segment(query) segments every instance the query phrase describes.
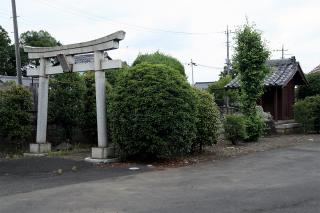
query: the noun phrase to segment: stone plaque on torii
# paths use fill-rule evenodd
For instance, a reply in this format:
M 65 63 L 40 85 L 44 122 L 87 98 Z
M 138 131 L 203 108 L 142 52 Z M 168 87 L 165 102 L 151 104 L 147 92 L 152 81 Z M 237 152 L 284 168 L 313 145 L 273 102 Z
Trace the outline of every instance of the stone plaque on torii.
M 98 147 L 93 147 L 91 157 L 92 161 L 102 162 L 112 158 L 113 152 L 112 148 L 108 147 L 107 139 L 106 118 L 105 91 L 105 70 L 116 68 L 121 68 L 122 64 L 122 60 L 112 60 L 108 57 L 105 58 L 104 55 L 107 51 L 119 48 L 119 42 L 125 38 L 125 31 L 120 31 L 98 39 L 86 42 L 74 44 L 51 47 L 24 47 L 24 51 L 28 53 L 28 58 L 31 60 L 40 60 L 40 65 L 34 68 L 27 68 L 27 76 L 39 76 L 38 102 L 37 123 L 36 143 L 30 144 L 30 153 L 39 154 L 51 151 L 51 144 L 46 141 L 47 129 L 48 92 L 49 85 L 49 76 L 61 73 L 70 72 L 76 72 L 95 71 L 95 77 L 96 102 L 97 118 Z M 93 53 L 93 62 L 85 63 L 75 63 L 74 56 L 77 55 L 86 54 L 88 53 Z M 59 62 L 59 66 L 54 66 L 50 61 L 53 57 Z

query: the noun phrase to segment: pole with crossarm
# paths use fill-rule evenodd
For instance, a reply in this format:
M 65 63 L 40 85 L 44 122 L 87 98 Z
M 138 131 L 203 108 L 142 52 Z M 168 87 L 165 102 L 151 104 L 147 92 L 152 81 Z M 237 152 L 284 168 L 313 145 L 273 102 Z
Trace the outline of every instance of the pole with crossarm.
M 49 76 L 67 72 L 83 72 L 93 70 L 95 71 L 96 102 L 97 118 L 98 146 L 92 148 L 91 160 L 96 161 L 104 161 L 109 159 L 114 152 L 111 147 L 108 147 L 106 120 L 105 87 L 105 70 L 117 68 L 121 68 L 122 64 L 121 60 L 110 60 L 110 57 L 104 58 L 105 52 L 111 50 L 119 48 L 119 42 L 125 38 L 125 31 L 120 31 L 98 39 L 86 42 L 74 44 L 51 47 L 24 47 L 25 52 L 27 52 L 30 60 L 40 60 L 40 66 L 33 68 L 27 68 L 27 76 L 39 76 L 39 90 L 37 120 L 37 132 L 36 143 L 30 144 L 30 153 L 40 154 L 49 152 L 51 149 L 51 145 L 46 141 L 47 125 L 48 94 L 49 82 Z M 87 54 L 89 53 L 93 54 L 93 61 L 86 63 L 75 63 L 75 56 L 83 54 Z M 51 64 L 49 59 L 56 58 L 59 63 L 56 65 Z

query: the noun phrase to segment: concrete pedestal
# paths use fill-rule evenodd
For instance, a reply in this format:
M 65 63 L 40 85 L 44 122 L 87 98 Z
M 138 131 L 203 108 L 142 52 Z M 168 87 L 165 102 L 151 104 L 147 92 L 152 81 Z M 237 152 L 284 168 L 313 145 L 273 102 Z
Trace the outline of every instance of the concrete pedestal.
M 101 159 L 114 158 L 115 154 L 114 148 L 112 147 L 107 148 L 105 147 L 92 147 L 92 153 L 91 157 L 95 159 Z
M 36 143 L 32 143 L 31 145 L 30 143 L 30 153 L 37 154 L 43 153 L 47 153 L 51 151 L 51 144 L 49 143 L 39 143 L 41 144 Z
M 93 163 L 108 163 L 117 162 L 118 160 L 119 159 L 115 157 L 115 148 L 113 147 L 107 147 L 109 148 L 103 147 L 92 147 L 92 152 L 91 157 L 85 158 L 85 161 Z

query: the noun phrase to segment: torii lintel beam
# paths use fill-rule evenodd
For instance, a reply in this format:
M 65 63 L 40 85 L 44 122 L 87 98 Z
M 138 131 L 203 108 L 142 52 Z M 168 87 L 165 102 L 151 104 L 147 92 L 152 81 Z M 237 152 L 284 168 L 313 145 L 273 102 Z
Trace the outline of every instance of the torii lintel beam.
M 59 46 L 51 47 L 34 47 L 26 46 L 24 47 L 24 51 L 28 53 L 28 57 L 29 59 L 33 59 L 46 58 L 55 57 L 60 54 L 62 54 L 66 56 L 69 55 L 74 55 L 88 53 L 96 51 L 105 51 L 119 48 L 119 41 L 124 39 L 125 37 L 125 32 L 123 31 L 119 31 L 104 37 L 97 39 L 91 41 L 73 44 Z

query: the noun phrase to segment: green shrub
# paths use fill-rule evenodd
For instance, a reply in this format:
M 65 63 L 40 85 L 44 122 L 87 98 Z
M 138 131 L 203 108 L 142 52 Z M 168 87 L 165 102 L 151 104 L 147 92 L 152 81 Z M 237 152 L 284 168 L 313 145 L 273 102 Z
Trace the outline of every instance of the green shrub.
M 157 64 L 162 64 L 177 70 L 184 76 L 185 76 L 185 72 L 184 67 L 177 59 L 171 56 L 167 55 L 164 54 L 157 51 L 157 52 L 150 54 L 141 54 L 137 57 L 133 63 L 133 67 L 142 63 Z
M 196 121 L 197 132 L 195 140 L 193 147 L 194 151 L 197 147 L 201 152 L 203 145 L 212 145 L 216 143 L 218 136 L 218 132 L 220 125 L 220 121 L 219 119 L 220 113 L 218 108 L 214 101 L 214 97 L 212 95 L 205 91 L 194 88 L 195 93 L 197 100 L 197 123 Z
M 129 68 L 129 67 L 126 62 L 122 62 L 122 68 L 117 68 L 106 70 L 105 74 L 106 78 L 106 79 L 108 82 L 112 87 L 115 86 L 122 73 Z
M 320 97 L 319 95 L 317 96 L 312 96 L 308 97 L 303 100 L 296 102 L 294 106 L 294 116 L 296 121 L 302 124 L 303 127 L 305 132 L 316 131 L 318 134 L 320 131 Z
M 79 73 L 65 73 L 54 76 L 50 80 L 49 98 L 48 111 L 48 117 L 49 122 L 63 127 L 64 135 L 64 139 L 72 140 L 73 133 L 74 127 L 79 127 L 81 118 L 84 112 L 84 103 L 83 103 L 85 91 L 84 83 Z
M 306 75 L 306 78 L 309 84 L 310 85 L 303 85 L 298 87 L 298 91 L 297 95 L 298 99 L 303 99 L 309 96 L 311 96 L 320 95 L 320 73 L 310 73 Z
M 83 102 L 84 102 L 84 112 L 81 119 L 81 127 L 82 131 L 87 138 L 88 138 L 90 142 L 95 143 L 96 143 L 97 139 L 97 130 L 96 107 L 96 103 L 95 80 L 94 72 L 87 72 L 83 75 L 83 79 L 85 86 L 85 94 Z M 110 102 L 109 100 L 112 92 L 112 88 L 108 81 L 106 81 L 106 96 L 107 124 L 108 142 L 110 142 L 111 137 L 109 137 L 110 133 L 110 124 L 109 120 L 110 116 L 109 110 Z M 115 72 L 117 71 L 113 71 L 111 72 Z
M 247 136 L 245 140 L 249 142 L 256 141 L 259 139 L 264 132 L 266 128 L 266 125 L 262 117 L 258 115 L 258 113 L 256 113 L 256 114 L 247 116 L 245 120 L 246 122 L 246 132 Z
M 239 115 L 233 114 L 235 115 L 230 115 L 226 116 L 224 123 L 225 138 L 231 141 L 233 143 L 231 144 L 237 145 L 239 141 L 243 141 L 246 137 L 246 120 L 243 115 Z
M 32 97 L 30 92 L 24 87 L 12 84 L 0 90 L 0 134 L 4 137 L 8 138 L 8 139 L 13 141 L 20 140 L 25 140 L 31 133 L 31 116 L 30 112 L 32 108 Z
M 195 113 L 196 109 L 196 103 L 193 90 L 184 77 L 176 70 L 164 65 L 155 65 L 144 63 L 135 66 L 131 68 L 122 75 L 114 89 L 111 102 L 110 110 L 113 141 L 119 146 L 122 157 L 129 157 L 139 159 L 145 159 L 167 157 L 172 157 L 190 152 L 192 144 L 196 134 L 196 117 Z

